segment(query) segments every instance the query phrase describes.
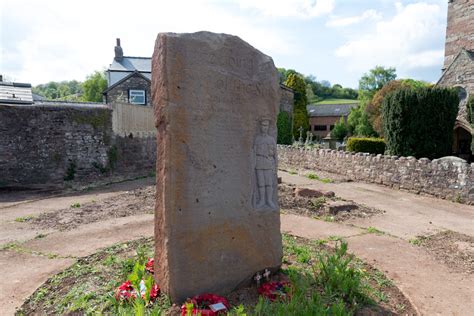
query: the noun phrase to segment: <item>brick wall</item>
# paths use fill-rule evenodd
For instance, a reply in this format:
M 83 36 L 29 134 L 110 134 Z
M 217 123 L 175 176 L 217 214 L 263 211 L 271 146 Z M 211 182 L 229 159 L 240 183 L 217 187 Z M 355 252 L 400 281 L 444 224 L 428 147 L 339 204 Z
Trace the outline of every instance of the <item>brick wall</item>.
M 333 126 L 340 120 L 340 116 L 314 116 L 309 118 L 309 123 L 311 132 L 315 135 L 319 137 L 323 138 L 329 135 L 330 135 L 331 131 L 330 127 Z M 316 125 L 322 126 L 326 126 L 326 130 L 323 131 L 315 130 L 315 126 L 318 126 Z M 344 117 L 344 118 L 347 123 L 347 117 Z
M 322 149 L 307 149 L 278 145 L 279 169 L 317 169 L 344 175 L 353 180 L 382 184 L 397 189 L 403 189 L 417 193 L 423 193 L 451 200 L 460 201 L 469 204 L 474 204 L 474 165 L 452 158 L 444 158 L 431 161 L 426 158 L 417 159 L 413 157 L 402 157 L 364 154 Z
M 16 106 L 0 105 L 0 187 L 29 187 L 34 188 L 63 187 L 69 185 L 93 183 L 102 179 L 135 177 L 150 174 L 154 169 L 156 153 L 156 137 L 123 137 L 115 135 L 112 130 L 112 110 L 104 105 L 92 105 L 76 106 L 55 104 L 49 105 Z

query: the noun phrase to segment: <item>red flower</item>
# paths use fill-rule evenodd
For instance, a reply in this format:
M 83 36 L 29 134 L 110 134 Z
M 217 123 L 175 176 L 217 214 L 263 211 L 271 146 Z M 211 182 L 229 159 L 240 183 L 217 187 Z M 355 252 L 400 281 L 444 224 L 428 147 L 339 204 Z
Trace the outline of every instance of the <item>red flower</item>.
M 213 294 L 204 294 L 195 296 L 190 300 L 193 304 L 193 315 L 211 316 L 215 316 L 221 314 L 226 314 L 230 306 L 227 300 L 223 297 Z M 218 303 L 222 303 L 226 308 L 226 310 L 215 312 L 211 310 L 209 306 Z M 182 311 L 182 316 L 186 315 L 186 304 L 183 304 L 181 309 Z
M 160 292 L 160 287 L 155 283 L 152 288 L 150 292 L 150 301 L 154 301 L 160 294 L 161 290 Z
M 280 300 L 285 300 L 290 298 L 291 296 L 289 292 L 290 287 L 290 283 L 285 281 L 281 282 L 268 282 L 259 287 L 258 290 L 259 294 L 266 297 L 267 298 L 271 301 Z
M 133 287 L 130 281 L 126 281 L 116 289 L 115 293 L 115 297 L 117 301 L 122 301 L 120 300 L 128 301 L 137 297 L 137 293 Z M 154 301 L 159 296 L 161 291 L 159 286 L 155 283 L 152 287 L 150 291 L 150 301 Z M 141 296 L 144 297 L 144 293 L 142 291 Z
M 146 271 L 152 274 L 154 274 L 154 258 L 149 258 L 149 260 L 146 265 L 145 268 Z
M 136 292 L 135 292 L 131 283 L 128 279 L 127 281 L 123 283 L 116 289 L 115 293 L 115 297 L 117 301 L 124 300 L 128 301 L 127 300 L 136 298 Z

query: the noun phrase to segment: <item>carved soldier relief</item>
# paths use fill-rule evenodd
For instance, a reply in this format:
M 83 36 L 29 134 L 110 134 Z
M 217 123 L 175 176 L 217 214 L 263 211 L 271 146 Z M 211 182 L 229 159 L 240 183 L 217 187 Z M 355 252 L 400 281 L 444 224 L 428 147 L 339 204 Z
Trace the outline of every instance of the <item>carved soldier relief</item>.
M 256 136 L 254 144 L 256 180 L 257 186 L 255 209 L 270 209 L 275 210 L 278 208 L 276 198 L 276 186 L 277 150 L 275 138 L 269 135 L 268 131 L 269 131 L 270 120 L 266 118 L 262 118 L 259 122 L 259 134 Z

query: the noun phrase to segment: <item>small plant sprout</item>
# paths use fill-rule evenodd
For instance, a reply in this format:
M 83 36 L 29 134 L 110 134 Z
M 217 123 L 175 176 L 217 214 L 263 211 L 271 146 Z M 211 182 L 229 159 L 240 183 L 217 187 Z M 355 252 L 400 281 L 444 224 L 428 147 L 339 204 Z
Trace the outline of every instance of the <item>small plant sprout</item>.
M 69 207 L 74 208 L 80 208 L 81 206 L 81 204 L 76 202 L 76 203 L 71 204 L 71 206 Z
M 28 215 L 26 216 L 14 218 L 16 219 L 13 221 L 21 223 L 30 221 L 31 220 L 36 216 L 33 215 Z
M 370 226 L 366 229 L 367 233 L 381 235 L 385 234 L 384 233 L 384 232 L 374 227 Z

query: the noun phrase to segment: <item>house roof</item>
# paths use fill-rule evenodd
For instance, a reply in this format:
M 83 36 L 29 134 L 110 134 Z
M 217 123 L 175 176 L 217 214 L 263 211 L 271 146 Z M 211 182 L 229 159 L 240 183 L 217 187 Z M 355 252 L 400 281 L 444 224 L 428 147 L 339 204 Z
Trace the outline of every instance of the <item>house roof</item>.
M 333 116 L 347 116 L 352 108 L 358 106 L 358 103 L 346 103 L 342 104 L 311 104 L 307 105 L 307 112 L 310 117 Z
M 114 57 L 114 59 L 108 70 L 111 71 L 127 71 L 131 72 L 135 71 L 151 73 L 151 57 L 142 57 L 124 56 L 121 61 L 117 61 Z
M 130 78 L 134 76 L 138 76 L 143 78 L 144 79 L 149 82 L 151 82 L 151 80 L 138 71 L 136 69 L 135 71 L 126 76 L 120 80 L 116 82 L 105 90 L 104 89 L 103 94 L 105 94 L 112 89 L 124 82 Z
M 472 61 L 474 61 L 474 51 L 467 50 L 464 48 L 463 47 L 449 65 L 443 72 L 440 78 L 436 84 L 439 85 L 444 78 L 444 77 L 452 67 L 456 67 L 453 65 L 455 65 L 458 58 L 464 54 Z
M 31 88 L 31 84 L 23 83 L 4 82 L 0 82 L 0 103 L 13 104 L 33 104 L 33 98 Z

